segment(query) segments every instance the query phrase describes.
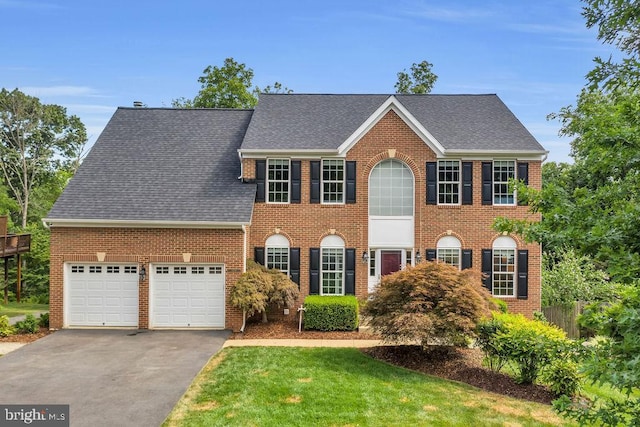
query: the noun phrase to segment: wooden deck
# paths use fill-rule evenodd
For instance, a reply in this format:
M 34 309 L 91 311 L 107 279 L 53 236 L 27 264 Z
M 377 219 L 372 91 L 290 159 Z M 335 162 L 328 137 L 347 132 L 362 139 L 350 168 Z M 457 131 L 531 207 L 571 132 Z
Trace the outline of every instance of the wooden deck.
M 31 243 L 31 234 L 10 234 L 4 236 L 0 235 L 0 258 L 12 257 L 20 254 L 29 252 Z

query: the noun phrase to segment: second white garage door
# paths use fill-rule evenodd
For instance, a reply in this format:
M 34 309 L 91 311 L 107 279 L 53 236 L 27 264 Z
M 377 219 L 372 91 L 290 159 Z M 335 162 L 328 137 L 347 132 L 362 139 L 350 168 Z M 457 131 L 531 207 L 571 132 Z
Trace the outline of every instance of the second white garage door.
M 151 269 L 152 273 L 150 285 L 150 328 L 225 328 L 225 282 L 223 265 L 191 265 L 153 265 Z

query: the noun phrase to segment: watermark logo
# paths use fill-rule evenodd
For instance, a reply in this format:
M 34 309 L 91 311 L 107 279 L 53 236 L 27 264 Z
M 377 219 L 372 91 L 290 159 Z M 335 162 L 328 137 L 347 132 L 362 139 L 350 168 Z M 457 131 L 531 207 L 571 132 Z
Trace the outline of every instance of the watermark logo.
M 53 427 L 69 427 L 69 405 L 0 405 L 0 426 L 22 426 Z

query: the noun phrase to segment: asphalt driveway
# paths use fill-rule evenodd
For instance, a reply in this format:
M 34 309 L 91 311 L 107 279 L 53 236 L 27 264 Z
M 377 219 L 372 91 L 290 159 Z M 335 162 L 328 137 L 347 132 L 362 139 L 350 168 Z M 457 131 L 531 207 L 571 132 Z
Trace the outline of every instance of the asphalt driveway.
M 23 347 L 0 358 L 0 404 L 70 404 L 70 426 L 159 426 L 187 388 L 195 376 L 213 355 L 222 347 L 228 335 L 228 331 L 143 331 L 121 330 L 61 330 Z

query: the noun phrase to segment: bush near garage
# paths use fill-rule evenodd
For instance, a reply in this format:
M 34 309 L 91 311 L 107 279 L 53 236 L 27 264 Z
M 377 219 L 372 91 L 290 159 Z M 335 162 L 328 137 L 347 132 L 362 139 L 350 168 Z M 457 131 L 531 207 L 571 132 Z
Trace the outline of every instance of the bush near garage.
M 304 301 L 304 329 L 309 330 L 332 331 L 351 331 L 357 329 L 359 322 L 358 318 L 359 306 L 358 302 L 355 296 L 324 296 L 312 295 L 306 297 Z
M 21 333 L 33 334 L 39 332 L 40 326 L 39 320 L 32 314 L 27 314 L 24 320 L 17 322 L 15 325 L 16 330 Z
M 4 315 L 0 317 L 0 337 L 4 337 L 9 336 L 15 334 L 15 328 L 10 324 L 8 316 Z

